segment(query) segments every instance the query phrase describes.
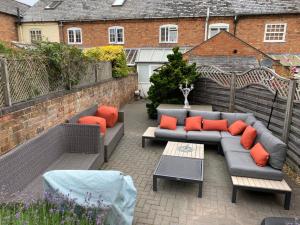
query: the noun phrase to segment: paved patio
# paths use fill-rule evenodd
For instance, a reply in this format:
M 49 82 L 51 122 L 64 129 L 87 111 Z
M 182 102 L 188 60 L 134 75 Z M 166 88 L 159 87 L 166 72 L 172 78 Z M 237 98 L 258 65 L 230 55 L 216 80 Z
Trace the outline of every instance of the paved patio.
M 184 183 L 159 180 L 158 185 L 158 192 L 152 192 L 152 174 L 166 144 L 162 143 L 147 142 L 145 149 L 141 148 L 141 136 L 148 126 L 153 126 L 155 122 L 148 119 L 144 100 L 126 105 L 125 110 L 125 135 L 112 156 L 109 162 L 104 165 L 102 169 L 119 170 L 133 177 L 138 192 L 137 207 L 136 205 L 134 224 L 137 225 L 149 224 L 154 225 L 215 225 L 259 225 L 263 218 L 271 216 L 300 216 L 300 187 L 296 185 L 287 178 L 288 182 L 293 189 L 293 193 L 291 207 L 289 211 L 283 210 L 283 195 L 277 195 L 264 193 L 245 191 L 239 191 L 236 205 L 231 203 L 231 194 L 232 188 L 230 178 L 226 166 L 224 158 L 217 154 L 216 148 L 210 147 L 205 149 L 204 181 L 203 188 L 203 196 L 201 199 L 197 198 L 197 185 Z

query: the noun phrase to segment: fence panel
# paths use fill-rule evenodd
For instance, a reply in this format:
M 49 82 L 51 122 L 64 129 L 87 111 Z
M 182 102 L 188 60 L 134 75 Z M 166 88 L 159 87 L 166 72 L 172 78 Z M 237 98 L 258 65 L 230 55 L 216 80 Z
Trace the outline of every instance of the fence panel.
M 4 82 L 2 78 L 3 78 L 3 74 L 2 71 L 3 71 L 2 67 L 2 63 L 0 61 L 0 107 L 4 106 L 5 105 L 4 90 Z
M 12 103 L 20 102 L 31 99 L 38 96 L 44 95 L 49 93 L 49 87 L 48 74 L 47 67 L 43 59 L 36 58 L 34 59 L 7 59 L 7 66 L 9 77 L 9 82 L 11 93 Z
M 298 172 L 300 172 L 300 103 L 296 103 L 294 104 L 293 113 L 291 127 L 289 135 L 289 139 L 288 146 L 290 150 L 288 153 L 289 158 L 290 160 L 290 164 L 291 164 L 295 167 L 293 168 L 297 168 Z

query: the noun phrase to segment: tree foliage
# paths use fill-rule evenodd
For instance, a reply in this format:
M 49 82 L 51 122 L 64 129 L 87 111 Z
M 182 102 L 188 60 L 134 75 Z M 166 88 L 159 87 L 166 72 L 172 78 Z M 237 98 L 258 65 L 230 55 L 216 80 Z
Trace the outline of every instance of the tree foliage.
M 157 116 L 156 108 L 162 103 L 166 103 L 183 104 L 183 96 L 179 88 L 179 84 L 187 82 L 190 83 L 194 82 L 197 78 L 198 74 L 196 70 L 196 64 L 189 65 L 187 61 L 183 59 L 183 56 L 178 47 L 173 49 L 173 54 L 168 55 L 168 63 L 163 66 L 155 73 L 150 77 L 151 86 L 148 92 L 148 99 L 152 102 L 147 104 L 147 109 L 149 117 L 155 119 Z

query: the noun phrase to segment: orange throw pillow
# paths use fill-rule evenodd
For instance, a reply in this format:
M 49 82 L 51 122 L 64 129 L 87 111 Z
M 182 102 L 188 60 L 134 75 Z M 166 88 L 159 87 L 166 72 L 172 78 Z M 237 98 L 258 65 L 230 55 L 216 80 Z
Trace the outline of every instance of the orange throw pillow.
M 235 122 L 228 128 L 228 130 L 231 134 L 232 135 L 234 136 L 239 135 L 244 132 L 244 131 L 247 127 L 248 126 L 244 121 L 240 120 L 239 120 Z
M 175 130 L 176 130 L 177 120 L 177 118 L 168 116 L 166 115 L 162 115 L 161 117 L 160 124 L 160 128 L 164 129 Z
M 241 138 L 241 143 L 244 148 L 249 149 L 253 146 L 255 140 L 257 135 L 257 131 L 252 126 L 248 126 L 245 130 Z
M 260 143 L 258 143 L 251 149 L 250 154 L 254 160 L 257 166 L 265 167 L 267 164 L 270 157 L 270 155 L 264 148 Z
M 114 127 L 118 120 L 118 109 L 114 107 L 106 106 L 100 106 L 97 111 L 96 116 L 103 118 L 106 120 L 106 124 L 108 128 Z
M 81 117 L 78 121 L 79 124 L 86 124 L 95 125 L 99 125 L 100 129 L 100 133 L 105 134 L 106 132 L 106 120 L 103 118 L 92 116 L 84 116 L 86 117 Z
M 226 120 L 205 120 L 204 118 L 203 123 L 203 130 L 210 131 L 227 131 L 228 129 L 228 121 Z
M 202 117 L 198 116 L 193 116 L 195 117 L 190 117 L 186 118 L 185 125 L 185 130 L 188 131 L 200 131 L 202 128 L 201 124 L 202 122 Z

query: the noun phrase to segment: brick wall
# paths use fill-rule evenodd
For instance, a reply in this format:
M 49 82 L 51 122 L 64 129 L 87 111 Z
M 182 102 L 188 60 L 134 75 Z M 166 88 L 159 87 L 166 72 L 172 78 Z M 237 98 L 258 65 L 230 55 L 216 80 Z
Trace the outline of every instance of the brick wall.
M 134 92 L 137 88 L 137 75 L 130 75 L 126 78 L 112 79 L 103 83 L 99 83 L 93 86 L 77 90 L 69 93 L 58 95 L 57 93 L 52 96 L 45 96 L 32 102 L 22 103 L 26 106 L 14 106 L 10 109 L 1 110 L 2 115 L 0 118 L 0 153 L 3 154 L 7 152 L 19 144 L 35 136 L 39 133 L 51 127 L 62 123 L 73 115 L 90 107 L 95 104 L 106 104 L 120 107 L 132 100 Z
M 16 18 L 17 17 L 6 14 L 0 12 L 0 41 L 10 42 L 11 41 L 17 41 L 18 39 L 18 35 L 16 23 Z
M 247 44 L 234 36 L 226 32 L 221 32 L 221 33 L 213 37 L 207 41 L 197 46 L 188 52 L 184 55 L 185 59 L 188 59 L 194 56 L 251 56 L 255 57 L 259 60 L 266 58 L 266 55 L 252 47 Z
M 78 27 L 82 28 L 83 34 L 83 43 L 82 47 L 91 47 L 104 45 L 108 45 L 108 28 L 111 26 L 123 26 L 125 30 L 125 42 L 124 46 L 127 48 L 150 47 L 171 47 L 176 45 L 183 46 L 196 46 L 204 41 L 205 25 L 205 18 L 181 18 L 179 19 L 160 19 L 138 20 L 107 21 L 87 22 L 81 22 L 65 23 L 64 28 L 64 40 L 67 44 L 67 29 L 71 27 Z M 248 17 L 242 16 L 239 20 L 236 31 L 237 36 L 246 42 L 267 53 L 300 53 L 300 25 L 300 15 L 274 15 L 272 16 L 262 16 Z M 278 23 L 276 22 L 287 23 L 287 29 L 286 42 L 280 43 L 267 43 L 263 41 L 264 38 L 265 24 L 270 23 Z M 174 24 L 178 25 L 179 33 L 178 44 L 159 44 L 159 27 L 166 24 Z M 220 23 L 225 23 L 229 24 L 229 30 L 232 34 L 234 31 L 234 17 L 211 17 L 209 23 L 209 24 Z

